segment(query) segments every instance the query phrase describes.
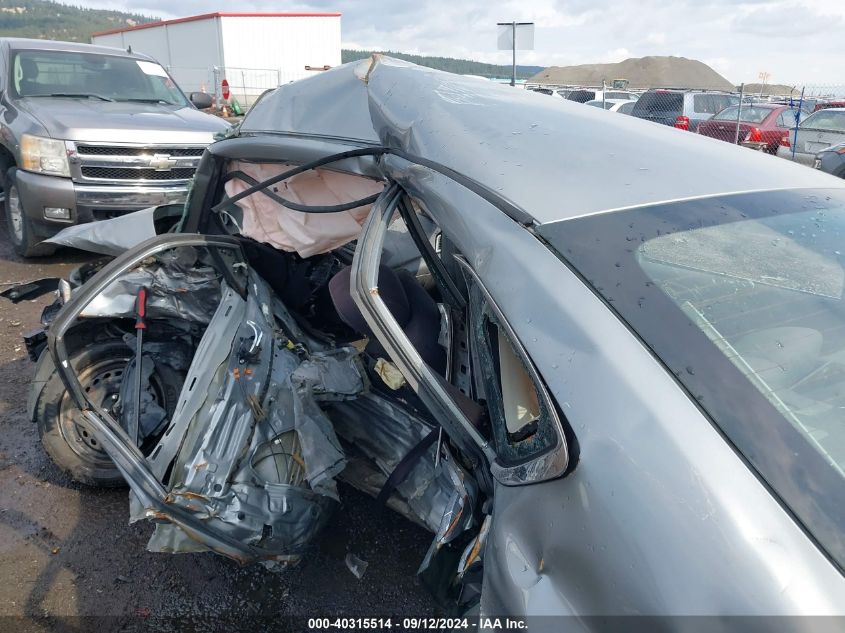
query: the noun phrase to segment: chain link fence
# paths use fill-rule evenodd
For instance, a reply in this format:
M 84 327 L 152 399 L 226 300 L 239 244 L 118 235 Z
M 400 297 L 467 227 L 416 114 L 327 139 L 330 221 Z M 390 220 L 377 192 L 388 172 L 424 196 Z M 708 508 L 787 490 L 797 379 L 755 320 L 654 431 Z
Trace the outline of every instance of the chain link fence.
M 216 105 L 221 106 L 227 101 L 223 97 L 223 79 L 227 81 L 229 88 L 229 103 L 235 100 L 246 110 L 263 92 L 293 80 L 278 69 L 228 67 L 214 66 L 202 67 L 168 66 L 167 69 L 184 92 L 206 92 L 213 95 Z
M 658 86 L 632 86 L 623 80 L 588 86 L 541 84 L 526 84 L 526 89 L 537 91 L 550 97 L 573 101 L 711 137 L 827 170 L 818 157 L 819 153 L 845 142 L 845 84 L 804 84 L 774 85 L 754 84 L 688 87 Z M 838 150 L 845 158 L 845 147 Z

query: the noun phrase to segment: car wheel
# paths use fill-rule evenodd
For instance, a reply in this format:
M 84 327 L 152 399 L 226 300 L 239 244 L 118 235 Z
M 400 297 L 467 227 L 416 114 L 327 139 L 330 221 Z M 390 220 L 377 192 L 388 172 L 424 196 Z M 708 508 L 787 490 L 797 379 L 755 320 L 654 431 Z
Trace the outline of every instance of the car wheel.
M 97 439 L 89 423 L 74 404 L 55 368 L 45 383 L 35 408 L 35 418 L 42 444 L 54 463 L 78 482 L 89 485 L 104 487 L 124 486 L 124 479 Z M 91 400 L 107 411 L 112 411 L 116 404 L 125 369 L 133 354 L 120 338 L 91 344 L 72 358 L 71 363 L 83 389 Z M 157 363 L 150 380 L 150 391 L 154 400 L 167 411 L 168 416 L 173 414 L 183 379 L 177 372 L 164 363 Z
M 4 205 L 7 227 L 10 239 L 16 252 L 23 257 L 41 257 L 53 254 L 57 247 L 53 245 L 40 243 L 34 235 L 31 228 L 29 219 L 23 209 L 16 181 L 16 175 L 17 169 L 13 167 L 3 174 L 2 183 L 5 196 Z

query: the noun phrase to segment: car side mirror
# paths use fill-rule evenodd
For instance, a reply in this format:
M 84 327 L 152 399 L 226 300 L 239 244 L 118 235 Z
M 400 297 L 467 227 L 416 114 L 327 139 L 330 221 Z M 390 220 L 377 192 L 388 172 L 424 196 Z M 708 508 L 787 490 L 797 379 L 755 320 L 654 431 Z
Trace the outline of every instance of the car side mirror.
M 201 92 L 191 92 L 189 96 L 189 100 L 197 109 L 203 109 L 212 108 L 213 102 L 211 95 Z

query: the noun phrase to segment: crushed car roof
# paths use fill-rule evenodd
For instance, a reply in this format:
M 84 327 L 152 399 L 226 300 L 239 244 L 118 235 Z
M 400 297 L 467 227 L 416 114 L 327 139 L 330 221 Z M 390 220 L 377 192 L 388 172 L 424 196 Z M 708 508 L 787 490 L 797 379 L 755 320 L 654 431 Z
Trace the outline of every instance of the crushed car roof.
M 380 145 L 442 165 L 476 181 L 525 212 L 540 224 L 606 211 L 700 197 L 748 191 L 794 188 L 845 187 L 843 182 L 790 162 L 695 134 L 623 115 L 610 116 L 607 112 L 481 79 L 442 72 L 376 54 L 370 59 L 343 65 L 268 93 L 251 110 L 242 123 L 240 134 L 277 133 L 349 140 L 362 144 Z

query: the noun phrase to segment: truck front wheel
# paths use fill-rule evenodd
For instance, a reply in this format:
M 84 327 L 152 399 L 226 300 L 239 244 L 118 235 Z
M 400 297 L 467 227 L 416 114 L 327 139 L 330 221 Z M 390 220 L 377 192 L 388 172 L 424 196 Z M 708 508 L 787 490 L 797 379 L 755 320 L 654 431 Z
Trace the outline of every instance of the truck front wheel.
M 17 254 L 23 257 L 41 257 L 53 254 L 57 248 L 53 245 L 41 243 L 34 235 L 28 218 L 23 207 L 16 180 L 17 168 L 13 167 L 4 173 L 0 172 L 0 179 L 5 194 L 4 203 L 4 209 L 9 237 Z

